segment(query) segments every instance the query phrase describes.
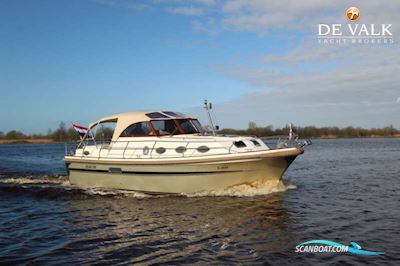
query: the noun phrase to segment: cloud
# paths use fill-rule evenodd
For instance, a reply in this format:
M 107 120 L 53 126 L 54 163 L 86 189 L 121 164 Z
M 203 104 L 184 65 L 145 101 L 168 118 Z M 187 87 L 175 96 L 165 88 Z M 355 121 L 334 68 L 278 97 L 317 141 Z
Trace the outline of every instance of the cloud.
M 345 11 L 349 6 L 348 1 L 325 1 L 313 0 L 301 1 L 283 0 L 279 1 L 269 0 L 221 0 L 217 1 L 213 0 L 154 0 L 167 6 L 165 10 L 169 13 L 201 17 L 192 22 L 193 30 L 198 30 L 208 33 L 210 26 L 210 21 L 212 21 L 211 30 L 213 34 L 220 33 L 224 31 L 234 31 L 255 33 L 261 36 L 266 36 L 272 32 L 295 32 L 315 35 L 319 23 L 348 23 L 347 18 L 345 16 Z M 366 0 L 361 2 L 357 5 L 361 11 L 360 23 L 390 23 L 394 24 L 391 30 L 395 32 L 399 32 L 400 17 L 397 12 L 399 5 L 397 0 L 389 0 L 382 4 L 374 0 Z
M 393 99 L 400 101 L 398 85 L 400 81 L 400 60 L 398 47 L 349 46 L 333 48 L 332 54 L 329 53 L 329 47 L 302 44 L 296 49 L 282 56 L 270 55 L 267 60 L 263 59 L 266 64 L 262 67 L 251 67 L 243 65 L 221 65 L 215 66 L 216 71 L 225 76 L 244 82 L 253 88 L 253 92 L 245 94 L 232 101 L 221 104 L 220 107 L 230 126 L 239 125 L 245 126 L 250 119 L 262 124 L 269 123 L 277 125 L 283 122 L 294 122 L 300 124 L 336 125 L 341 126 L 352 125 L 367 126 L 383 126 L 396 123 L 400 126 L 396 119 L 400 110 L 399 106 Z M 296 65 L 303 67 L 306 63 L 316 62 L 322 64 L 333 60 L 341 62 L 337 67 L 326 69 L 317 67 L 310 71 L 289 71 Z M 285 65 L 276 71 L 276 64 Z M 235 120 L 229 120 L 230 115 L 235 116 Z
M 294 45 L 278 53 L 268 53 L 254 57 L 249 61 L 247 57 L 240 61 L 217 64 L 213 69 L 222 75 L 246 84 L 251 92 L 237 97 L 233 100 L 220 104 L 219 109 L 226 122 L 223 126 L 242 127 L 250 120 L 265 124 L 281 125 L 290 121 L 302 124 L 335 125 L 383 126 L 396 123 L 400 126 L 397 119 L 400 101 L 398 85 L 400 81 L 400 72 L 399 44 L 385 45 L 321 45 L 317 43 L 316 32 L 318 23 L 348 23 L 344 15 L 349 2 L 308 1 L 295 2 L 284 0 L 278 2 L 265 0 L 234 0 L 223 2 L 220 8 L 220 16 L 213 20 L 212 27 L 242 32 L 249 32 L 268 37 L 260 39 L 268 43 L 268 38 L 274 38 L 277 33 L 286 35 Z M 387 1 L 383 6 L 373 1 L 363 1 L 358 6 L 361 10 L 361 23 L 393 23 L 392 31 L 395 37 L 399 34 L 400 17 L 396 15 L 399 4 L 395 1 Z M 204 19 L 195 25 L 196 29 L 207 27 Z
M 334 23 L 347 22 L 343 11 L 351 5 L 346 1 L 328 1 L 312 0 L 302 1 L 282 0 L 280 1 L 268 0 L 157 0 L 148 1 L 142 0 L 134 1 L 124 0 L 90 0 L 103 5 L 114 6 L 119 6 L 138 10 L 151 7 L 163 6 L 167 12 L 174 14 L 194 16 L 204 15 L 205 11 L 212 13 L 215 23 L 218 27 L 230 30 L 253 32 L 262 35 L 268 34 L 272 30 L 296 30 L 312 32 L 315 31 L 315 26 L 319 23 Z M 372 0 L 366 0 L 361 2 L 357 5 L 361 11 L 361 16 L 360 20 L 364 23 L 371 23 L 371 21 L 378 23 L 393 23 L 400 22 L 400 16 L 398 16 L 398 0 L 388 0 L 383 4 L 378 1 Z M 197 21 L 196 25 L 202 23 L 202 21 Z
M 191 16 L 200 16 L 204 14 L 204 12 L 202 8 L 194 7 L 174 7 L 172 8 L 167 8 L 166 10 L 171 13 L 175 14 Z
M 205 20 L 202 21 L 196 20 L 192 22 L 192 26 L 194 30 L 201 32 L 203 32 L 211 36 L 215 36 L 220 30 L 214 18 L 208 18 L 204 21 Z
M 398 14 L 399 0 L 390 0 L 383 3 L 373 0 L 366 0 L 355 4 L 361 11 L 360 23 L 391 23 L 395 41 L 394 45 L 321 45 L 317 43 L 317 28 L 319 23 L 348 23 L 344 12 L 350 5 L 348 1 L 325 1 L 313 0 L 301 1 L 283 0 L 279 1 L 267 0 L 153 0 L 152 4 L 171 14 L 193 16 L 191 23 L 194 30 L 209 35 L 223 34 L 227 31 L 252 33 L 260 36 L 259 41 L 267 44 L 270 39 L 280 37 L 280 41 L 285 42 L 279 53 L 271 52 L 255 55 L 251 59 L 235 57 L 235 61 L 221 62 L 211 67 L 220 75 L 238 81 L 248 87 L 249 94 L 237 95 L 236 99 L 218 104 L 218 111 L 227 123 L 221 126 L 244 127 L 250 119 L 261 124 L 281 125 L 290 121 L 298 124 L 381 126 L 395 123 L 400 109 L 400 101 L 398 85 L 400 81 L 400 60 L 399 56 L 400 48 L 396 38 L 400 35 L 400 18 Z M 109 5 L 115 1 L 99 0 Z
M 349 5 L 348 1 L 320 1 L 314 0 L 302 1 L 280 0 L 282 1 L 262 0 L 232 0 L 223 2 L 221 23 L 228 28 L 240 31 L 254 32 L 260 34 L 265 34 L 272 30 L 280 29 L 289 30 L 313 31 L 318 23 L 338 23 L 347 22 L 344 14 Z M 400 21 L 397 10 L 399 9 L 397 0 L 387 1 L 383 4 L 370 0 L 360 2 L 358 6 L 361 11 L 361 16 L 360 20 L 364 23 L 371 23 L 372 20 L 378 23 L 395 23 Z

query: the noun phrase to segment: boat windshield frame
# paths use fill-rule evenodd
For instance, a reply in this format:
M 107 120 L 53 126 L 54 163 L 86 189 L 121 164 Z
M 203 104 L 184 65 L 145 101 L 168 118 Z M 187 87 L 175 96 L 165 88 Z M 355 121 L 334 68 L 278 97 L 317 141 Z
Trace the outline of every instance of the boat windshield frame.
M 179 118 L 177 119 L 171 118 L 167 119 L 154 119 L 147 122 L 151 129 L 150 133 L 146 135 L 134 135 L 136 134 L 130 135 L 124 134 L 125 130 L 135 124 L 140 123 L 146 122 L 146 121 L 136 122 L 128 126 L 121 134 L 118 138 L 135 137 L 151 137 L 158 136 L 156 137 L 164 136 L 181 135 L 200 134 L 204 134 L 204 130 L 201 126 L 200 122 L 195 118 Z M 154 123 L 160 121 L 173 121 L 174 128 L 172 132 L 157 129 Z M 190 122 L 191 130 L 189 131 L 181 125 L 186 121 Z

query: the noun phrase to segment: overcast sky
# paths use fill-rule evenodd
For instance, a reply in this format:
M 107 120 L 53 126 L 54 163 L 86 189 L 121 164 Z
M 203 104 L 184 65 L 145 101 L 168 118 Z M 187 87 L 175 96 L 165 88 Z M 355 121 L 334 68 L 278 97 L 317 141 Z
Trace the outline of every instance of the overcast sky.
M 48 128 L 56 128 L 61 121 L 85 124 L 100 117 L 126 111 L 158 109 L 183 111 L 203 117 L 201 106 L 205 98 L 213 102 L 220 127 L 245 128 L 250 120 L 261 126 L 272 125 L 279 127 L 291 122 L 297 125 L 382 127 L 391 124 L 400 129 L 400 104 L 399 1 L 337 1 L 197 0 L 172 0 L 120 1 L 116 0 L 16 1 L 0 1 L 0 131 L 16 129 L 29 133 L 46 132 Z M 344 11 L 351 6 L 357 6 L 361 12 L 359 23 L 390 24 L 395 44 L 385 45 L 322 45 L 317 42 L 318 23 L 348 23 Z

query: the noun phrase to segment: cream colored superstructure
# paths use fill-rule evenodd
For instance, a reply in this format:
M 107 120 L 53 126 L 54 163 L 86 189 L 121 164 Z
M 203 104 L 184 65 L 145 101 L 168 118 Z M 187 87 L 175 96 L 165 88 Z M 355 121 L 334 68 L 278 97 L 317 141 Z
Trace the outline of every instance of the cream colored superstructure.
M 120 137 L 121 133 L 130 125 L 137 122 L 158 120 L 147 117 L 145 113 L 126 113 L 101 119 L 89 126 L 92 127 L 99 123 L 106 121 L 117 121 L 111 143 L 91 143 L 91 145 L 83 143 L 78 147 L 73 155 L 65 156 L 65 161 L 67 165 L 71 184 L 87 187 L 95 187 L 141 191 L 149 193 L 192 193 L 213 190 L 223 190 L 236 185 L 247 184 L 258 181 L 277 183 L 297 155 L 303 153 L 303 149 L 298 147 L 271 150 L 260 138 L 253 137 L 223 136 L 210 136 L 198 134 L 187 134 L 160 136 L 132 137 Z

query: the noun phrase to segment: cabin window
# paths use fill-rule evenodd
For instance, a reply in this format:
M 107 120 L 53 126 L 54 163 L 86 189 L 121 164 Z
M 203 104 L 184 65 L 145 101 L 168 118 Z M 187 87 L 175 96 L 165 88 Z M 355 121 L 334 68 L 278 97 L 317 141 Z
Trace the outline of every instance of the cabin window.
M 150 125 L 146 122 L 140 122 L 131 125 L 124 130 L 121 135 L 121 137 L 125 137 L 142 136 L 146 136 L 153 135 L 152 129 L 151 129 Z
M 180 126 L 185 134 L 190 134 L 199 133 L 193 123 L 189 120 L 185 119 L 186 120 L 177 120 Z
M 249 141 L 251 141 L 255 146 L 261 146 L 261 145 L 257 140 L 253 139 Z
M 159 135 L 168 135 L 179 134 L 179 130 L 174 121 L 175 120 L 154 120 L 156 121 L 151 121 L 151 123 L 156 131 L 156 134 Z
M 232 143 L 238 148 L 241 148 L 246 147 L 246 144 L 242 141 L 236 141 Z
M 146 116 L 153 119 L 164 118 L 169 118 L 169 117 L 159 112 L 155 112 L 151 113 L 147 113 Z

